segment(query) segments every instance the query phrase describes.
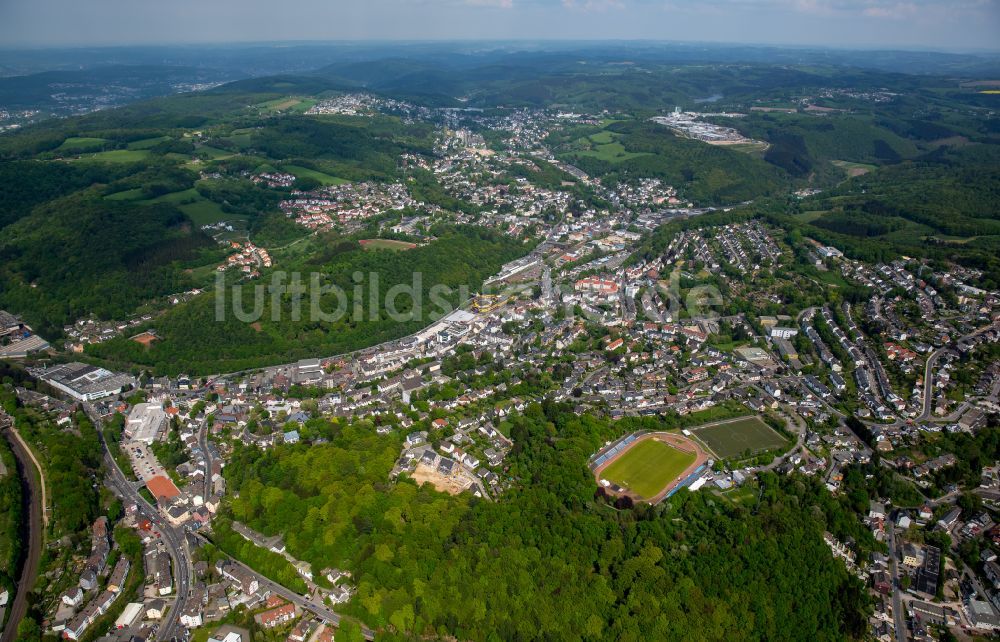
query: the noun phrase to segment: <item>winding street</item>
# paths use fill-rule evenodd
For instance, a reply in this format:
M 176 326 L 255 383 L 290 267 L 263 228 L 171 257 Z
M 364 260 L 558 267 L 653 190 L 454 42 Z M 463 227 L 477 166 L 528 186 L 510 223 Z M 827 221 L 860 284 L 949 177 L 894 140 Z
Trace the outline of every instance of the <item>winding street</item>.
M 758 469 L 761 471 L 770 471 L 775 469 L 782 464 L 794 454 L 807 455 L 808 452 L 804 444 L 805 438 L 807 431 L 807 427 L 802 417 L 795 412 L 793 407 L 788 404 L 779 404 L 781 409 L 781 415 L 787 420 L 786 425 L 790 431 L 796 434 L 796 442 L 784 455 L 775 458 L 768 464 Z
M 933 378 L 932 374 L 933 368 L 939 358 L 944 354 L 951 350 L 951 345 L 966 341 L 997 326 L 996 322 L 980 328 L 940 348 L 932 353 L 928 358 L 925 366 L 924 379 L 923 402 L 923 408 L 921 414 L 917 417 L 916 421 L 923 421 L 928 419 L 931 413 L 931 404 L 933 393 Z
M 161 539 L 171 557 L 174 570 L 174 582 L 176 589 L 176 599 L 167 616 L 157 631 L 157 640 L 167 640 L 179 634 L 179 618 L 186 605 L 190 589 L 191 561 L 185 545 L 183 531 L 176 529 L 164 520 L 157 509 L 146 501 L 138 492 L 134 484 L 129 481 L 118 465 L 108 448 L 102 428 L 103 424 L 98 414 L 91 404 L 84 404 L 85 409 L 88 415 L 98 428 L 98 434 L 103 448 L 105 464 L 109 472 L 108 480 L 120 497 L 127 501 L 134 502 L 141 514 L 149 520 L 161 535 Z
M 338 627 L 340 626 L 342 616 L 330 609 L 322 602 L 322 598 L 317 599 L 310 597 L 305 597 L 271 580 L 240 561 L 227 555 L 230 562 L 256 577 L 261 588 L 265 588 L 294 604 L 300 609 L 309 611 L 319 616 Z M 373 640 L 376 632 L 359 624 L 363 637 L 367 640 Z M 194 533 L 195 538 L 204 543 L 211 543 L 199 533 Z
M 169 613 L 157 632 L 157 641 L 169 640 L 175 637 L 183 637 L 184 629 L 179 623 L 179 618 L 189 597 L 191 577 L 193 573 L 190 554 L 187 549 L 185 535 L 182 529 L 174 528 L 163 520 L 158 510 L 145 501 L 118 466 L 107 447 L 103 433 L 99 431 L 106 463 L 110 472 L 109 481 L 123 498 L 135 502 L 142 515 L 148 518 L 162 535 L 162 539 L 172 559 L 175 572 L 176 600 Z M 273 581 L 237 560 L 232 559 L 233 563 L 243 568 L 257 577 L 259 584 L 295 604 L 301 609 L 310 611 L 336 625 L 340 624 L 341 616 L 330 609 L 322 602 L 322 598 L 315 599 L 302 596 Z M 205 454 L 207 479 L 211 479 L 212 458 L 208 446 L 208 431 L 206 425 L 199 432 L 199 443 Z M 375 632 L 361 625 L 361 631 L 366 640 L 374 640 Z M 87 407 L 88 412 L 97 425 L 101 425 L 96 412 L 92 407 Z M 203 543 L 209 542 L 199 533 L 193 532 L 194 539 Z
M 948 352 L 948 347 L 942 347 L 932 353 L 928 358 L 925 365 L 924 380 L 924 384 L 921 414 L 917 417 L 916 421 L 924 421 L 929 418 L 931 411 L 931 404 L 933 393 L 933 377 L 932 372 L 937 361 L 944 353 Z

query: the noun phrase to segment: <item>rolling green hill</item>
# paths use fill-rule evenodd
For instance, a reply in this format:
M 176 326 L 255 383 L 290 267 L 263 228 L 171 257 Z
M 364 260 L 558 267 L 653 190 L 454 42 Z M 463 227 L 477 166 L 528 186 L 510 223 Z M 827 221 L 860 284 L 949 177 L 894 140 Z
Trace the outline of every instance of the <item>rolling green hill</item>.
M 610 124 L 601 134 L 607 134 L 609 142 L 593 142 L 598 133 L 590 132 L 590 149 L 578 150 L 578 141 L 572 141 L 556 148 L 564 158 L 589 174 L 600 177 L 609 184 L 622 180 L 640 178 L 658 178 L 678 187 L 682 196 L 701 204 L 730 204 L 776 193 L 789 184 L 784 172 L 755 157 L 733 150 L 677 136 L 665 126 L 646 121 L 623 121 Z
M 194 230 L 186 217 L 173 206 L 162 204 L 144 206 L 104 200 L 92 193 L 81 193 L 48 202 L 37 207 L 27 216 L 0 231 L 0 307 L 20 312 L 38 331 L 50 336 L 59 336 L 62 325 L 90 313 L 121 319 L 147 299 L 183 290 L 192 286 L 180 268 L 206 252 L 217 253 L 211 239 Z
M 345 314 L 331 321 L 310 317 L 311 291 L 302 297 L 301 318 L 292 318 L 293 303 L 289 294 L 280 296 L 277 308 L 269 292 L 260 295 L 261 305 L 259 319 L 239 320 L 234 313 L 232 288 L 223 294 L 224 316 L 220 321 L 216 313 L 217 293 L 213 292 L 176 307 L 151 324 L 161 339 L 148 348 L 122 337 L 87 348 L 90 354 L 112 362 L 138 364 L 166 373 L 206 374 L 252 368 L 309 356 L 338 354 L 404 336 L 430 324 L 442 311 L 430 294 L 431 287 L 440 283 L 457 291 L 445 297 L 451 307 L 458 303 L 458 287 L 465 285 L 473 292 L 504 263 L 525 254 L 528 248 L 516 239 L 479 228 L 461 227 L 437 230 L 435 242 L 405 252 L 367 251 L 353 238 L 319 237 L 302 253 L 303 259 L 282 265 L 287 272 L 300 272 L 306 286 L 312 273 L 320 274 L 324 286 L 336 285 L 345 295 L 342 303 L 335 293 L 319 296 L 320 310 L 329 314 L 341 307 Z M 398 284 L 413 285 L 415 273 L 420 275 L 421 314 L 408 321 L 394 321 L 389 315 L 384 303 L 388 289 Z M 255 283 L 238 286 L 242 310 L 253 311 Z M 408 314 L 416 309 L 412 297 L 403 294 L 394 302 L 401 313 Z M 379 285 L 376 308 L 369 305 L 373 273 Z M 362 274 L 362 298 L 355 298 L 353 274 Z M 359 318 L 355 316 L 355 301 L 364 307 Z
M 385 60 L 339 64 L 310 76 L 281 75 L 234 82 L 208 91 L 165 97 L 27 127 L 0 137 L 0 306 L 24 315 L 36 328 L 56 338 L 62 324 L 87 314 L 123 318 L 153 297 L 206 283 L 220 251 L 198 227 L 227 220 L 256 240 L 278 246 L 302 239 L 305 233 L 276 209 L 289 190 L 263 188 L 250 182 L 248 174 L 291 168 L 305 183 L 400 179 L 399 156 L 408 152 L 432 157 L 441 112 L 424 120 L 399 117 L 305 116 L 298 109 L 274 110 L 290 97 L 311 101 L 359 88 L 386 96 L 424 95 L 424 104 L 451 104 L 460 96 L 464 106 L 524 105 L 547 108 L 550 116 L 569 107 L 600 115 L 601 125 L 554 126 L 545 144 L 559 157 L 609 185 L 651 176 L 677 187 L 681 196 L 700 204 L 724 205 L 773 198 L 777 210 L 800 207 L 784 198 L 791 189 L 806 185 L 835 188 L 800 205 L 811 210 L 810 233 L 870 253 L 875 244 L 954 253 L 980 264 L 992 264 L 997 242 L 995 148 L 1000 126 L 980 105 L 984 100 L 947 78 L 896 74 L 818 64 L 736 64 L 731 60 L 708 62 L 689 50 L 672 62 L 647 49 L 625 57 L 612 46 L 585 56 L 574 50 L 541 54 L 526 52 L 497 58 L 432 53 L 408 66 Z M 394 334 L 392 327 L 375 324 L 337 328 L 338 342 L 318 329 L 231 331 L 249 347 L 236 349 L 226 367 L 268 361 L 273 355 L 347 349 Z M 415 262 L 449 282 L 476 282 L 516 250 L 502 241 L 459 236 L 454 241 L 468 265 L 463 269 L 438 242 L 387 261 L 379 252 L 380 270 L 400 277 Z M 769 143 L 769 149 L 747 152 L 683 138 L 647 119 L 676 105 L 697 109 L 735 109 L 751 115 L 725 122 Z M 173 369 L 186 357 L 202 370 L 225 349 L 187 354 L 174 342 L 206 318 L 212 307 L 207 296 L 163 320 L 165 340 L 138 354 L 131 345 L 103 348 L 107 358 Z M 432 171 L 412 169 L 405 172 L 413 198 L 474 216 L 482 209 L 445 192 Z M 753 105 L 800 105 L 799 96 L 827 92 L 815 102 L 843 112 L 781 114 L 750 112 Z M 566 174 L 539 160 L 536 171 L 520 166 L 511 173 L 550 189 L 565 189 Z M 301 267 L 324 269 L 335 264 L 348 271 L 368 260 L 348 254 Z M 579 183 L 571 189 L 577 201 L 604 206 L 594 191 Z M 214 325 L 203 337 L 208 345 L 228 346 Z M 466 127 L 478 127 L 459 109 L 447 115 Z M 885 90 L 890 98 L 873 102 L 864 93 Z M 321 258 L 327 248 L 301 244 Z M 847 169 L 870 172 L 846 181 Z M 482 128 L 489 141 L 496 132 Z
M 916 143 L 878 125 L 868 116 L 753 113 L 746 119 L 727 120 L 725 124 L 737 127 L 745 136 L 771 143 L 764 156 L 765 160 L 799 178 L 806 177 L 817 171 L 830 173 L 830 162 L 836 160 L 864 163 L 888 164 L 917 156 L 920 152 Z
M 397 157 L 404 152 L 428 152 L 433 129 L 427 124 L 405 125 L 392 118 L 304 117 L 252 113 L 249 108 L 294 92 L 305 95 L 327 92 L 339 85 L 324 79 L 280 76 L 237 82 L 205 92 L 159 98 L 85 116 L 49 121 L 0 137 L 0 307 L 21 313 L 37 330 L 55 339 L 64 324 L 91 313 L 106 318 L 125 318 L 151 298 L 206 284 L 202 268 L 221 260 L 221 249 L 198 227 L 224 220 L 236 221 L 253 235 L 266 229 L 262 238 L 285 243 L 299 234 L 282 223 L 277 204 L 287 191 L 264 189 L 252 183 L 245 174 L 293 165 L 301 174 L 330 177 L 325 181 L 395 179 Z M 204 169 L 212 175 L 207 181 L 198 179 Z

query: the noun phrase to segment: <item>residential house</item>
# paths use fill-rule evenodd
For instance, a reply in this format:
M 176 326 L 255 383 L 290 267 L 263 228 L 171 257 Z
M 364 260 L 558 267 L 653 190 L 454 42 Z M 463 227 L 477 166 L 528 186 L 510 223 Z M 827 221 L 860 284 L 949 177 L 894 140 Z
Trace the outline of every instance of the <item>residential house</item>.
M 294 604 L 289 603 L 265 611 L 254 616 L 254 618 L 258 625 L 267 628 L 273 628 L 287 622 L 293 620 L 296 616 L 296 608 Z

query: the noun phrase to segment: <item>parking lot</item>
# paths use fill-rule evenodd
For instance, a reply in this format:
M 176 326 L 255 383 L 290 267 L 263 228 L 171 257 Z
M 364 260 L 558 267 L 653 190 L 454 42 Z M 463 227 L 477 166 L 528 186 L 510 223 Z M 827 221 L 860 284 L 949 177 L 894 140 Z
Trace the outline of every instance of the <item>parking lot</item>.
M 124 445 L 136 476 L 143 482 L 147 482 L 152 478 L 158 476 L 167 476 L 166 472 L 155 456 L 144 442 L 136 441 L 131 441 Z

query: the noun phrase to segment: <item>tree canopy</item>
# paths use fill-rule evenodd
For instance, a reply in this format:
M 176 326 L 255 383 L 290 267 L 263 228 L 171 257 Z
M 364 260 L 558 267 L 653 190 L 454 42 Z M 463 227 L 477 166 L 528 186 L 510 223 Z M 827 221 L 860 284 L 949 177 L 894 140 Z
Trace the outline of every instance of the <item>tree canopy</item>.
M 515 445 L 505 477 L 514 487 L 497 502 L 441 494 L 406 479 L 391 484 L 387 477 L 400 449 L 398 437 L 377 435 L 364 423 L 330 426 L 328 444 L 282 446 L 266 452 L 239 446 L 225 474 L 239 497 L 230 506 L 232 516 L 267 534 L 283 533 L 290 553 L 319 567 L 350 568 L 359 589 L 346 611 L 394 637 L 451 635 L 470 640 L 583 639 L 684 639 L 829 640 L 860 637 L 864 633 L 866 600 L 862 585 L 831 554 L 820 536 L 824 530 L 851 529 L 843 508 L 813 480 L 763 475 L 758 506 L 741 506 L 710 494 L 682 492 L 660 506 L 618 510 L 595 498 L 596 485 L 585 464 L 588 456 L 606 439 L 650 423 L 630 420 L 616 423 L 586 415 L 577 416 L 560 407 L 535 405 L 511 421 Z

